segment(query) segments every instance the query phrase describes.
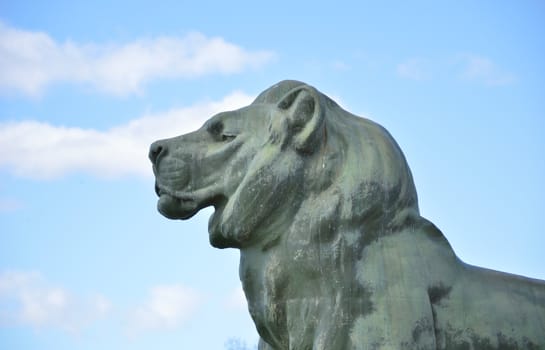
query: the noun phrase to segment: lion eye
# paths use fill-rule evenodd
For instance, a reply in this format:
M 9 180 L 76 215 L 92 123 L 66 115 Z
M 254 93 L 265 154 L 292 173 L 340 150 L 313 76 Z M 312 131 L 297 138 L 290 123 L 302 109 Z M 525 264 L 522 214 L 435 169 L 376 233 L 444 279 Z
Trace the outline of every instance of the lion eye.
M 236 138 L 236 135 L 224 134 L 221 135 L 221 140 L 226 142 L 231 141 L 235 138 Z
M 224 130 L 224 125 L 222 121 L 218 120 L 212 123 L 211 123 L 207 126 L 207 130 L 212 136 L 215 140 L 223 142 L 228 142 L 236 138 L 236 134 L 234 134 L 230 132 Z

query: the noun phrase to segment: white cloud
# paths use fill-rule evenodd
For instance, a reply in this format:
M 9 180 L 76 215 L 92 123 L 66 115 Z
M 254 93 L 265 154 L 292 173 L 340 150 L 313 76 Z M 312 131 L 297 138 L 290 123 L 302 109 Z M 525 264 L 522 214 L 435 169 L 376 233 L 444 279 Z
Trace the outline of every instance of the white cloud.
M 248 68 L 257 68 L 271 60 L 275 54 L 269 51 L 249 51 L 218 37 L 208 37 L 199 33 L 190 33 L 183 37 L 163 37 L 145 38 L 122 44 L 83 44 L 70 41 L 58 42 L 45 33 L 17 29 L 0 22 L 0 91 L 9 92 L 18 92 L 30 95 L 38 95 L 49 85 L 56 82 L 66 82 L 87 83 L 105 92 L 121 95 L 140 92 L 145 84 L 153 79 L 178 78 L 191 78 L 215 73 L 224 74 L 236 73 Z
M 202 301 L 201 296 L 196 291 L 178 284 L 176 285 L 165 285 L 153 287 L 150 291 L 148 299 L 144 304 L 134 309 L 130 314 L 129 327 L 128 329 L 130 336 L 146 330 L 156 330 L 173 329 L 183 325 L 190 317 L 194 315 Z
M 129 336 L 134 336 L 144 331 L 157 330 L 171 330 L 183 326 L 196 312 L 203 302 L 203 297 L 197 291 L 179 284 L 169 285 L 159 285 L 150 289 L 146 300 L 136 306 L 123 310 L 116 310 L 122 313 L 115 315 L 110 300 L 101 294 L 96 294 L 88 296 L 80 296 L 63 287 L 51 284 L 39 272 L 19 271 L 2 271 L 0 275 L 0 326 L 20 326 L 31 327 L 37 330 L 48 329 L 58 329 L 77 336 L 87 327 L 100 321 L 115 321 L 119 316 L 127 321 L 125 325 Z
M 459 60 L 462 65 L 462 70 L 460 77 L 465 80 L 473 81 L 482 83 L 486 85 L 495 86 L 499 86 L 508 85 L 514 82 L 516 78 L 514 74 L 505 71 L 501 69 L 490 59 L 485 57 L 472 54 L 459 55 Z
M 37 121 L 27 121 L 7 123 L 0 123 L 0 166 L 19 176 L 30 178 L 43 179 L 55 178 L 71 172 L 86 172 L 102 177 L 117 177 L 127 175 L 135 175 L 151 176 L 151 166 L 147 157 L 149 145 L 157 139 L 171 137 L 197 129 L 212 115 L 221 111 L 236 109 L 252 102 L 252 97 L 236 91 L 221 100 L 197 104 L 191 107 L 175 109 L 162 113 L 146 115 L 130 122 L 105 131 L 72 127 L 57 126 Z
M 0 273 L 0 324 L 14 325 L 19 324 L 39 328 L 58 328 L 71 333 L 77 333 L 85 326 L 98 318 L 105 316 L 110 311 L 110 303 L 104 296 L 96 295 L 86 298 L 78 297 L 64 288 L 52 285 L 37 272 L 9 271 Z
M 406 61 L 397 65 L 397 74 L 403 78 L 414 80 L 418 80 L 416 81 L 427 79 L 429 75 L 427 71 L 428 67 L 428 63 L 422 59 L 413 58 Z

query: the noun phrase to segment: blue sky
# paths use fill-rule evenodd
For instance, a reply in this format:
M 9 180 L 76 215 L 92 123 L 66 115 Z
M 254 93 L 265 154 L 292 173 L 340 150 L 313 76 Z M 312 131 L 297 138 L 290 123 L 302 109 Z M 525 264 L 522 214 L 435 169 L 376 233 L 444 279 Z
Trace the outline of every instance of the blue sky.
M 212 209 L 207 209 L 188 222 L 169 221 L 158 214 L 147 148 L 153 140 L 192 131 L 216 112 L 246 105 L 264 89 L 284 78 L 303 80 L 329 95 L 351 112 L 373 119 L 387 128 L 402 147 L 413 173 L 419 195 L 421 213 L 441 229 L 464 262 L 545 280 L 543 215 L 545 192 L 545 3 L 525 0 L 514 2 L 482 1 L 342 2 L 161 2 L 62 2 L 0 1 L 0 348 L 9 349 L 228 349 L 234 338 L 251 346 L 258 339 L 239 288 L 237 250 L 215 250 L 208 245 L 207 221 Z

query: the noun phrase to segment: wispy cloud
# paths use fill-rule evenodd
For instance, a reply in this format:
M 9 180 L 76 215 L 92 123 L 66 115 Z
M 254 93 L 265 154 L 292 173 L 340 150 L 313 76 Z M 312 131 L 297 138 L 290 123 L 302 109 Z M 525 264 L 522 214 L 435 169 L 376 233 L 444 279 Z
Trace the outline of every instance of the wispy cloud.
M 147 300 L 140 306 L 136 307 L 133 311 L 129 313 L 130 319 L 128 327 L 128 333 L 133 336 L 137 333 L 148 330 L 158 330 L 173 329 L 183 325 L 190 317 L 194 315 L 202 301 L 201 295 L 194 290 L 181 285 L 168 285 L 156 286 L 151 289 Z
M 487 57 L 471 54 L 464 54 L 459 56 L 458 60 L 462 66 L 460 76 L 462 79 L 476 82 L 491 86 L 501 86 L 508 85 L 514 82 L 516 79 L 515 75 L 500 68 L 497 64 Z
M 408 60 L 397 65 L 397 72 L 399 76 L 406 79 L 417 80 L 417 81 L 427 79 L 429 76 L 428 68 L 429 70 L 429 63 L 422 59 L 413 58 Z
M 47 179 L 59 177 L 71 172 L 85 172 L 101 177 L 117 177 L 127 175 L 135 175 L 152 176 L 147 154 L 149 144 L 157 139 L 170 137 L 197 129 L 212 115 L 221 111 L 236 109 L 250 103 L 253 97 L 236 91 L 219 101 L 199 103 L 192 106 L 144 116 L 127 123 L 105 131 L 72 127 L 63 127 L 35 121 L 27 121 L 8 123 L 0 123 L 0 166 L 20 177 Z
M 79 43 L 68 40 L 59 43 L 46 33 L 17 29 L 0 22 L 0 91 L 11 93 L 16 92 L 31 95 L 39 95 L 49 85 L 56 82 L 72 82 L 89 84 L 104 92 L 121 95 L 141 92 L 145 84 L 154 79 L 192 78 L 214 73 L 229 74 L 260 67 L 275 57 L 272 51 L 250 51 L 226 41 L 220 37 L 208 37 L 200 33 L 190 33 L 183 37 L 172 37 L 168 36 L 145 38 L 122 44 Z
M 78 297 L 66 289 L 49 283 L 39 273 L 22 271 L 9 271 L 0 273 L 0 324 L 9 325 L 23 325 L 38 328 L 57 328 L 72 333 L 77 333 L 85 326 L 97 319 L 106 315 L 110 309 L 110 302 L 103 296 L 98 294 L 87 298 Z
M 472 82 L 489 86 L 504 86 L 512 83 L 517 80 L 515 75 L 501 68 L 492 59 L 476 54 L 458 54 L 448 58 L 440 59 L 412 58 L 400 63 L 396 67 L 396 71 L 399 77 L 417 81 L 443 79 L 448 81 L 461 80 L 468 82 Z
M 335 71 L 347 71 L 351 69 L 352 68 L 349 64 L 342 60 L 335 60 L 331 65 L 332 69 Z

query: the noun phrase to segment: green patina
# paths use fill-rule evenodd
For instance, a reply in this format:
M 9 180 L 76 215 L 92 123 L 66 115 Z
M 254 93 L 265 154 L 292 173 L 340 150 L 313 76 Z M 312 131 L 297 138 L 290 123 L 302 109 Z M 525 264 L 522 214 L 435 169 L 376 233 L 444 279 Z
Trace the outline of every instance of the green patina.
M 457 258 L 444 236 L 432 223 L 420 216 L 413 179 L 402 151 L 386 130 L 370 120 L 352 115 L 316 89 L 298 81 L 283 81 L 266 90 L 248 107 L 214 116 L 200 129 L 192 133 L 155 142 L 150 150 L 156 181 L 159 212 L 172 219 L 188 219 L 204 207 L 214 206 L 215 210 L 209 222 L 209 240 L 217 248 L 240 248 L 240 277 L 248 302 L 249 310 L 261 338 L 259 349 L 326 350 L 363 349 L 545 349 L 545 282 L 466 265 Z

